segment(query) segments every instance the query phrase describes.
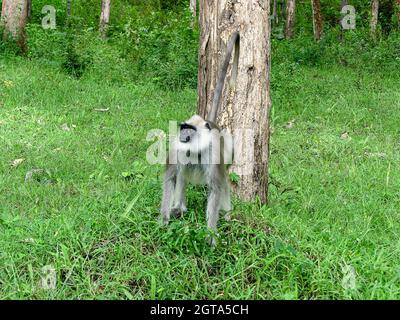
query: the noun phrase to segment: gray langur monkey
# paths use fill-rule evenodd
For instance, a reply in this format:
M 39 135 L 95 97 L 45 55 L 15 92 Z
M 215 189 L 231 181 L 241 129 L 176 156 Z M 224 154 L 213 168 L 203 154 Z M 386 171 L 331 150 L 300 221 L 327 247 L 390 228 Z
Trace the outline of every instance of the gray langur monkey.
M 216 124 L 217 113 L 230 60 L 234 49 L 235 51 L 232 68 L 230 85 L 233 86 L 237 77 L 240 45 L 240 36 L 238 32 L 234 32 L 229 40 L 225 57 L 222 64 L 219 77 L 216 85 L 211 109 L 206 120 L 197 114 L 180 124 L 179 132 L 171 145 L 166 165 L 166 171 L 164 177 L 161 210 L 161 219 L 164 224 L 168 224 L 171 215 L 180 216 L 187 211 L 185 200 L 185 189 L 188 183 L 197 184 L 206 184 L 208 188 L 208 200 L 206 214 L 208 228 L 216 232 L 220 209 L 227 212 L 231 211 L 230 188 L 227 171 L 227 164 L 231 163 L 233 155 L 232 141 L 224 137 L 222 131 Z M 212 236 L 208 242 L 215 246 L 215 240 Z

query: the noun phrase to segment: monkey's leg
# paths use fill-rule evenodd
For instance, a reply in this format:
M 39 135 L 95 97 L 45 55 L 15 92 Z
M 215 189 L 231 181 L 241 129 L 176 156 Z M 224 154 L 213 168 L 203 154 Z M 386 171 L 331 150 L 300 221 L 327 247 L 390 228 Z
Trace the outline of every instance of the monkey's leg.
M 232 210 L 231 200 L 231 196 L 230 187 L 228 182 L 227 181 L 224 185 L 222 192 L 221 201 L 221 209 L 228 212 Z
M 221 196 L 221 190 L 218 188 L 211 188 L 210 193 L 208 198 L 207 209 L 207 225 L 210 230 L 214 232 L 217 230 L 217 225 L 219 217 L 219 213 Z M 216 244 L 215 238 L 213 236 L 208 239 L 209 244 L 213 246 Z
M 178 173 L 176 181 L 175 189 L 174 202 L 173 207 L 171 212 L 174 216 L 178 217 L 184 214 L 187 210 L 185 202 L 185 198 L 186 184 L 185 178 L 182 173 Z
M 221 198 L 221 209 L 225 211 L 226 212 L 224 217 L 226 221 L 229 221 L 231 217 L 230 218 L 230 213 L 232 209 L 230 187 L 228 182 L 226 182 L 225 187 L 224 185 L 223 192 Z
M 173 167 L 169 167 L 166 172 L 164 178 L 163 192 L 161 208 L 161 216 L 163 224 L 168 224 L 169 222 L 171 210 L 172 203 L 174 202 L 174 193 L 176 181 L 176 176 Z

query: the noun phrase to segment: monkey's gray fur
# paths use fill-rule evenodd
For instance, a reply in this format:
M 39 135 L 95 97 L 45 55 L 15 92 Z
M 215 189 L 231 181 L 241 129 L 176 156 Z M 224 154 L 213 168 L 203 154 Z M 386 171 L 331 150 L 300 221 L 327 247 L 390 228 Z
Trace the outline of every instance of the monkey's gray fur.
M 233 86 L 237 76 L 240 45 L 240 39 L 239 32 L 234 32 L 227 45 L 227 50 L 216 85 L 211 110 L 206 120 L 196 114 L 181 124 L 178 136 L 172 144 L 167 162 L 163 188 L 163 195 L 161 207 L 161 217 L 164 224 L 168 224 L 171 215 L 179 216 L 186 212 L 185 190 L 188 183 L 197 184 L 204 184 L 208 185 L 207 222 L 208 229 L 216 231 L 219 215 L 221 209 L 227 212 L 231 211 L 230 189 L 227 171 L 227 165 L 233 156 L 232 143 L 221 138 L 221 130 L 215 123 L 224 83 L 232 53 L 235 48 L 235 53 L 233 61 L 231 81 L 230 85 Z M 215 238 L 211 237 L 209 241 L 211 245 L 215 245 Z M 170 161 L 175 157 L 176 161 Z

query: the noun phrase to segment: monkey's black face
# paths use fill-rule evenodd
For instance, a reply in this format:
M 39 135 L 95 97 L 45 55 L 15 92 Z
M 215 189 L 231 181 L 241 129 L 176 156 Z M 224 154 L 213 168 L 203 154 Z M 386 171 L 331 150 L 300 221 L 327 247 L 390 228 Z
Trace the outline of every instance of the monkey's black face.
M 193 136 L 195 135 L 197 130 L 196 127 L 186 123 L 182 123 L 180 126 L 180 134 L 179 138 L 180 142 L 185 143 L 187 143 L 193 140 Z

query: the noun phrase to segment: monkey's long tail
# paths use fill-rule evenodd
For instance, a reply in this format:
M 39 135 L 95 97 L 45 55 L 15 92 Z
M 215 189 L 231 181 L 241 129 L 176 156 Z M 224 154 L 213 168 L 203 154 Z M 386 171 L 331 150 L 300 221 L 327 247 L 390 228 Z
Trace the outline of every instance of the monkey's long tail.
M 208 115 L 207 120 L 215 122 L 220 102 L 222 92 L 229 64 L 234 46 L 235 46 L 235 52 L 232 69 L 230 85 L 233 86 L 236 80 L 238 71 L 238 66 L 240 47 L 240 37 L 239 32 L 234 32 L 231 37 L 228 43 L 227 48 L 226 54 L 221 68 L 218 80 L 216 85 L 211 109 Z

